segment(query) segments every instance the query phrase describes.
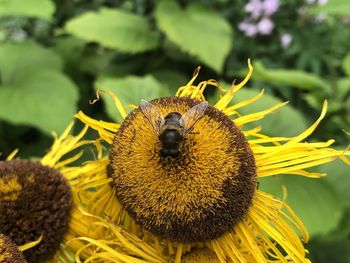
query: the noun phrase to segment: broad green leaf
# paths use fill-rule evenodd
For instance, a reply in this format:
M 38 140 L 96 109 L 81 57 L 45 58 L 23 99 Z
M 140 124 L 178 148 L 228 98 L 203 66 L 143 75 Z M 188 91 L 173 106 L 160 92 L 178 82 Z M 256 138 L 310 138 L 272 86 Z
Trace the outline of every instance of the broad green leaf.
M 342 99 L 343 99 L 349 96 L 350 92 L 350 77 L 348 78 L 341 78 L 337 80 L 336 87 L 337 93 L 335 94 L 337 98 Z M 350 109 L 350 105 L 343 105 L 344 107 L 348 106 L 349 110 Z
M 152 75 L 160 82 L 164 85 L 167 86 L 168 90 L 172 92 L 169 94 L 174 96 L 179 87 L 187 84 L 191 77 L 190 74 L 187 79 L 184 75 L 179 72 L 172 70 L 165 69 L 161 69 L 156 71 L 152 72 Z
M 311 240 L 306 247 L 310 252 L 312 262 L 323 263 L 335 262 L 344 263 L 350 263 L 350 251 L 349 249 L 350 245 L 350 241 L 349 237 L 350 233 L 350 209 L 349 207 L 345 209 L 342 220 L 335 231 L 333 231 L 327 235 L 318 236 L 312 239 Z
M 159 40 L 159 33 L 152 31 L 149 21 L 145 17 L 138 15 L 115 9 L 106 8 L 102 8 L 96 12 L 87 12 L 67 22 L 65 27 L 66 31 L 84 40 L 97 42 L 106 47 L 119 50 L 124 52 L 135 53 L 151 50 L 157 47 Z
M 78 99 L 78 95 L 76 87 L 69 79 L 59 72 L 51 70 L 40 69 L 35 71 L 28 71 L 27 74 L 20 74 L 20 78 L 15 81 L 9 82 L 5 85 L 0 85 L 0 118 L 12 123 L 32 125 L 47 133 L 56 132 L 62 132 L 66 125 L 71 121 L 76 110 L 76 103 Z
M 38 45 L 38 44 L 27 42 L 29 43 L 13 44 L 6 44 L 0 45 L 0 84 L 10 86 L 14 83 L 21 80 L 22 75 L 27 75 L 28 71 L 46 69 L 57 70 L 61 70 L 63 66 L 63 63 L 61 59 L 56 53 L 49 49 Z
M 308 243 L 306 247 L 309 250 L 311 262 L 324 263 L 350 263 L 350 239 L 347 237 L 339 238 L 327 235 L 326 236 L 322 236 L 312 240 Z
M 317 170 L 324 173 L 326 173 L 330 176 L 325 177 L 325 180 L 331 184 L 337 191 L 341 196 L 346 203 L 350 208 L 350 170 L 349 166 L 340 160 L 335 160 L 334 162 L 328 163 L 317 167 Z M 346 136 L 345 133 L 344 136 Z
M 163 45 L 162 47 L 164 51 L 166 56 L 170 58 L 171 60 L 179 62 L 184 62 L 189 63 L 194 66 L 196 65 L 200 65 L 201 63 L 197 57 L 192 56 L 187 52 L 182 49 L 174 43 L 170 41 L 170 40 L 166 38 L 163 43 Z
M 44 19 L 49 20 L 51 19 L 53 14 L 54 14 L 55 8 L 53 1 L 47 0 L 0 0 L 0 16 L 8 16 L 12 15 L 19 16 L 36 17 Z
M 311 179 L 300 176 L 288 175 L 284 175 L 280 176 L 270 177 L 260 179 L 260 189 L 267 192 L 281 197 L 281 192 L 280 190 L 282 185 L 286 186 L 287 190 L 287 197 L 286 201 L 299 217 L 306 226 L 311 236 L 322 234 L 326 234 L 337 227 L 341 219 L 343 213 L 344 205 L 342 198 L 338 194 L 336 190 L 326 181 L 322 179 Z
M 350 76 L 350 53 L 348 53 L 344 59 L 343 62 L 343 69 L 345 73 L 349 76 Z
M 331 89 L 329 84 L 324 80 L 315 75 L 303 71 L 297 70 L 271 69 L 266 69 L 261 62 L 254 62 L 254 70 L 253 79 L 257 79 L 266 81 L 275 85 L 280 84 L 302 89 L 307 90 L 322 90 L 329 93 Z
M 178 4 L 174 1 L 160 1 L 157 6 L 155 14 L 158 26 L 166 35 L 171 41 L 184 51 L 199 58 L 204 63 L 218 72 L 221 72 L 226 58 L 229 53 L 232 46 L 233 34 L 231 26 L 220 14 L 210 9 L 197 5 L 189 5 L 186 9 L 182 10 Z
M 321 13 L 325 14 L 343 16 L 348 16 L 350 13 L 350 2 L 347 0 L 330 0 L 332 1 L 328 1 L 325 5 L 316 5 L 312 8 L 310 9 L 310 13 L 313 14 L 321 14 Z
M 107 90 L 112 91 L 116 95 L 117 95 L 123 105 L 125 106 L 129 104 L 139 105 L 141 99 L 150 100 L 158 97 L 170 95 L 167 89 L 151 75 L 147 75 L 142 77 L 135 76 L 131 76 L 120 78 L 107 78 L 103 77 L 99 78 L 95 84 L 95 90 Z M 115 105 L 113 100 L 108 96 L 104 95 L 104 100 L 106 107 L 107 112 L 112 119 L 120 122 L 122 119 Z M 128 107 L 127 112 L 129 112 L 132 110 Z
M 54 47 L 56 51 L 60 54 L 62 58 L 64 58 L 66 64 L 76 64 L 81 57 L 82 55 L 83 50 L 86 44 L 83 40 L 71 36 L 68 37 L 58 38 L 55 41 L 55 45 Z
M 263 133 L 272 136 L 295 136 L 299 134 L 304 131 L 307 127 L 307 123 L 304 117 L 301 112 L 292 107 L 292 106 L 288 104 L 283 107 L 268 115 L 262 120 L 255 122 L 247 126 L 250 127 L 262 126 Z M 255 102 L 238 110 L 240 114 L 244 115 L 261 111 L 265 110 L 269 108 L 282 102 L 281 100 L 277 98 L 270 94 L 265 93 L 262 98 Z M 233 100 L 233 103 L 236 103 L 252 98 L 257 95 L 260 91 L 244 88 L 237 92 Z

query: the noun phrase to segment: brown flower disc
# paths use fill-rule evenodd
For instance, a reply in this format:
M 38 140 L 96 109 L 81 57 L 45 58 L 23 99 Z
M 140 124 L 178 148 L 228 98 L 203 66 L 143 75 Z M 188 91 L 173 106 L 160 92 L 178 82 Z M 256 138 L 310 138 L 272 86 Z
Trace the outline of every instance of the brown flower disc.
M 67 181 L 60 173 L 50 167 L 44 166 L 39 163 L 25 160 L 0 161 L 0 232 L 6 235 L 19 246 L 39 239 L 42 234 L 42 240 L 39 244 L 23 253 L 28 262 L 40 262 L 50 258 L 59 247 L 59 245 L 68 226 L 72 204 L 72 193 Z
M 25 263 L 27 262 L 24 257 L 22 253 L 14 242 L 6 236 L 0 233 L 0 263 Z
M 161 157 L 159 154 L 160 146 L 158 137 L 140 109 L 136 109 L 127 116 L 115 136 L 110 152 L 111 172 L 114 182 L 117 198 L 136 222 L 151 232 L 169 240 L 181 242 L 197 242 L 213 239 L 231 230 L 243 217 L 247 213 L 256 189 L 256 168 L 253 155 L 243 134 L 224 113 L 209 105 L 204 115 L 196 124 L 192 134 L 187 135 L 181 147 L 181 155 L 175 159 Z M 182 114 L 200 102 L 186 97 L 167 97 L 151 101 L 165 117 L 170 112 L 178 112 Z

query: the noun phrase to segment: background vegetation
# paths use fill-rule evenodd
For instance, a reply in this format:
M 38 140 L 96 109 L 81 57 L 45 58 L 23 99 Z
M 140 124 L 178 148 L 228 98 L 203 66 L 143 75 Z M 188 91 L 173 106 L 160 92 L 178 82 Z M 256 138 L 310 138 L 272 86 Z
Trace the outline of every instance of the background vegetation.
M 336 139 L 336 147 L 344 150 L 349 143 L 349 137 L 342 130 L 350 131 L 350 2 L 346 0 L 275 1 L 271 0 L 232 1 L 228 0 L 170 1 L 138 0 L 129 1 L 95 0 L 0 0 L 0 151 L 3 158 L 16 148 L 20 149 L 19 156 L 24 157 L 41 156 L 50 145 L 52 131 L 60 133 L 79 109 L 97 118 L 108 120 L 121 120 L 109 99 L 90 105 L 88 101 L 94 98 L 96 89 L 108 89 L 118 94 L 124 104 L 139 103 L 140 98 L 149 99 L 173 94 L 177 87 L 187 83 L 197 65 L 202 65 L 200 80 L 216 78 L 223 85 L 228 85 L 235 79 L 239 79 L 247 72 L 247 59 L 252 58 L 255 71 L 248 88 L 241 91 L 235 100 L 254 96 L 263 88 L 266 94 L 262 100 L 244 109 L 243 113 L 269 108 L 280 101 L 289 100 L 289 105 L 260 122 L 266 134 L 280 136 L 294 136 L 301 132 L 317 118 L 325 98 L 329 101 L 329 110 L 326 118 L 310 140 Z M 311 241 L 308 246 L 310 257 L 314 262 L 350 262 L 350 176 L 348 167 L 337 161 L 315 169 L 328 172 L 331 176 L 320 180 L 313 180 L 295 176 L 285 176 L 262 180 L 261 188 L 280 195 L 280 185 L 286 185 L 288 189 L 287 201 L 307 225 L 311 235 Z M 211 101 L 217 94 L 212 90 L 207 95 Z

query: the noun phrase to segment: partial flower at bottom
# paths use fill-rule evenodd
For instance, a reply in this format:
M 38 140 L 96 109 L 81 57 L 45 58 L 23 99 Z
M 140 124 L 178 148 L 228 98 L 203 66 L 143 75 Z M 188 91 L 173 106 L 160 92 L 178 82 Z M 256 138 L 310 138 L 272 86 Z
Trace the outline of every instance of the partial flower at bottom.
M 256 179 L 279 174 L 291 174 L 319 179 L 323 174 L 311 172 L 306 169 L 340 158 L 349 164 L 346 157 L 350 152 L 335 150 L 329 147 L 334 141 L 308 143 L 304 141 L 316 128 L 325 115 L 327 107 L 326 101 L 317 121 L 300 135 L 290 138 L 264 136 L 259 127 L 249 130 L 244 129 L 244 125 L 261 119 L 286 103 L 281 103 L 263 111 L 243 116 L 239 114 L 239 109 L 258 100 L 264 94 L 230 105 L 233 96 L 249 81 L 253 69 L 249 63 L 249 73 L 241 83 L 225 91 L 213 79 L 194 85 L 198 70 L 187 86 L 180 87 L 175 97 L 159 98 L 149 102 L 152 109 L 136 107 L 128 116 L 118 97 L 110 93 L 124 120 L 121 124 L 95 120 L 79 112 L 76 117 L 97 131 L 100 136 L 96 141 L 98 159 L 84 164 L 88 183 L 80 187 L 79 194 L 82 206 L 82 213 L 91 218 L 91 225 L 83 227 L 78 220 L 74 221 L 83 230 L 67 243 L 67 249 L 76 254 L 76 260 L 104 262 L 207 262 L 274 262 L 309 262 L 303 243 L 308 241 L 308 234 L 303 224 L 283 200 L 257 189 Z M 162 154 L 164 130 L 173 127 L 166 122 L 164 127 L 159 116 L 176 116 L 184 116 L 184 125 L 195 119 L 193 127 L 185 134 L 179 149 L 180 155 L 174 158 Z M 203 93 L 208 86 L 214 86 L 222 92 L 221 98 L 213 105 L 207 105 L 204 112 L 188 111 L 205 100 Z M 109 155 L 104 157 L 102 149 L 105 142 L 110 149 Z
M 6 236 L 0 233 L 0 263 L 11 263 L 15 262 L 18 263 L 25 263 L 27 262 L 24 257 L 22 253 L 15 243 L 10 239 Z
M 6 161 L 0 161 L 0 232 L 12 240 L 16 245 L 20 247 L 27 262 L 41 262 L 52 259 L 56 253 L 60 251 L 60 244 L 70 229 L 69 222 L 72 212 L 75 208 L 71 187 L 73 180 L 77 175 L 76 168 L 68 167 L 68 165 L 80 158 L 82 153 L 80 152 L 67 158 L 66 155 L 89 142 L 81 140 L 87 129 L 87 126 L 76 136 L 69 135 L 72 126 L 71 124 L 61 136 L 56 138 L 50 150 L 41 160 L 37 161 L 14 159 L 15 152 L 8 157 Z

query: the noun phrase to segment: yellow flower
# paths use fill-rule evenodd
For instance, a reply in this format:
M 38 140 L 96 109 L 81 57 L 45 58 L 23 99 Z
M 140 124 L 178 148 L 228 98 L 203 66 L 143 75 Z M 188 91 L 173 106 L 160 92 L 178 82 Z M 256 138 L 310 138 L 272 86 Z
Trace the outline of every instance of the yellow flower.
M 232 97 L 248 82 L 253 70 L 249 62 L 249 72 L 243 81 L 227 90 L 220 88 L 218 83 L 212 80 L 202 82 L 197 85 L 193 84 L 198 74 L 198 69 L 189 83 L 179 89 L 175 97 L 161 98 L 150 101 L 152 106 L 136 107 L 128 116 L 117 96 L 109 92 L 124 120 L 121 124 L 95 120 L 79 112 L 76 117 L 97 131 L 100 137 L 96 142 L 99 159 L 84 164 L 86 185 L 80 185 L 79 194 L 83 208 L 80 212 L 91 221 L 90 227 L 75 220 L 76 234 L 67 245 L 76 255 L 76 260 L 103 262 L 182 262 L 286 262 L 309 262 L 303 243 L 309 240 L 308 234 L 303 224 L 284 201 L 257 189 L 256 179 L 279 174 L 292 174 L 319 179 L 323 174 L 311 172 L 305 169 L 340 158 L 349 164 L 345 156 L 350 154 L 348 151 L 339 151 L 329 148 L 334 141 L 308 143 L 303 141 L 314 131 L 325 115 L 327 106 L 325 102 L 320 116 L 314 124 L 301 134 L 292 138 L 264 136 L 259 127 L 249 130 L 244 130 L 244 125 L 261 119 L 286 103 L 281 103 L 266 110 L 243 116 L 238 113 L 239 109 L 256 101 L 262 96 L 263 92 L 254 98 L 231 105 Z M 180 155 L 174 159 L 161 152 L 166 143 L 158 136 L 163 134 L 160 116 L 168 116 L 172 111 L 184 116 L 185 124 L 195 119 L 194 123 L 185 134 L 183 141 L 178 144 Z M 203 104 L 204 112 L 187 112 L 205 99 L 203 92 L 209 86 L 214 86 L 222 92 L 222 96 L 214 106 Z M 110 148 L 110 156 L 103 156 L 104 141 Z M 150 114 L 148 107 L 154 108 L 160 112 Z M 159 115 L 153 119 L 152 114 Z
M 64 235 L 69 234 L 70 230 L 69 222 L 71 213 L 77 209 L 77 195 L 71 187 L 79 177 L 79 167 L 69 167 L 69 165 L 81 158 L 82 152 L 73 152 L 90 141 L 82 140 L 88 128 L 87 125 L 76 137 L 69 134 L 73 124 L 71 124 L 60 137 L 55 136 L 55 140 L 49 152 L 38 161 L 15 159 L 16 150 L 4 161 L 0 161 L 0 232 L 10 238 L 19 248 L 23 252 L 25 259 L 29 262 L 40 262 L 52 258 L 60 249 L 60 244 L 64 239 Z

